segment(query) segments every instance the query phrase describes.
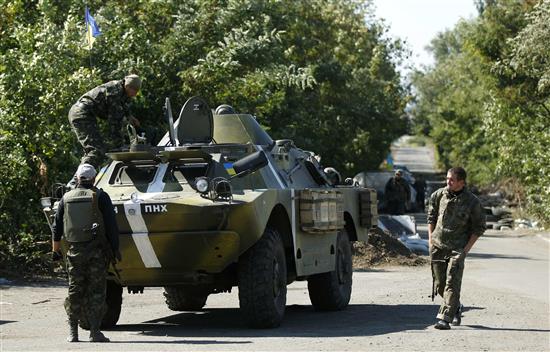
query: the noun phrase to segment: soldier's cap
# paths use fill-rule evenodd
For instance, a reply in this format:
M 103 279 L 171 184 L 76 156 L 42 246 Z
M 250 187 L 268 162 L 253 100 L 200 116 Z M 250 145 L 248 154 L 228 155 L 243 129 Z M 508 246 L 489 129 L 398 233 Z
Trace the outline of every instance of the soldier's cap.
M 124 83 L 125 87 L 127 87 L 137 91 L 139 91 L 141 87 L 142 82 L 139 76 L 134 74 L 133 74 L 126 76 L 124 79 Z
M 398 169 L 395 171 L 395 175 L 398 175 L 402 176 L 403 174 L 402 170 Z
M 89 181 L 93 179 L 94 179 L 97 174 L 97 173 L 94 166 L 90 164 L 85 163 L 78 166 L 76 173 L 76 177 L 80 180 Z

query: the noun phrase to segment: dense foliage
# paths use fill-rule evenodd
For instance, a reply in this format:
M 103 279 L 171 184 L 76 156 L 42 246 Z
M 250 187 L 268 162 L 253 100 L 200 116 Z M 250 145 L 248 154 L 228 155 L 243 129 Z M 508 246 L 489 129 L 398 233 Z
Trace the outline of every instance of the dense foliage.
M 178 108 L 192 95 L 202 96 L 213 106 L 227 102 L 240 111 L 255 114 L 274 138 L 293 138 L 297 145 L 321 154 L 323 164 L 335 166 L 348 175 L 377 166 L 387 151 L 392 140 L 402 134 L 406 124 L 401 116 L 405 101 L 405 91 L 401 88 L 395 66 L 404 54 L 399 43 L 385 38 L 385 29 L 372 15 L 368 4 L 352 0 L 275 1 L 271 0 L 206 0 L 128 1 L 91 0 L 86 2 L 102 31 L 90 52 L 84 34 L 84 2 L 80 0 L 52 1 L 0 0 L 0 208 L 0 267 L 40 267 L 39 252 L 47 250 L 47 242 L 41 247 L 36 245 L 37 240 L 48 241 L 49 235 L 37 200 L 46 195 L 53 182 L 69 180 L 82 153 L 67 122 L 67 111 L 81 94 L 103 82 L 135 72 L 144 78 L 144 86 L 133 107 L 134 113 L 145 125 L 157 127 L 163 132 L 162 105 L 165 97 L 170 97 L 174 108 Z
M 480 185 L 486 185 L 505 180 L 513 183 L 530 211 L 546 223 L 550 223 L 550 49 L 548 42 L 550 36 L 550 1 L 478 0 L 479 16 L 472 20 L 460 22 L 455 28 L 440 34 L 430 44 L 436 60 L 435 66 L 414 74 L 413 81 L 418 93 L 415 113 L 416 131 L 433 137 L 445 166 L 462 165 L 470 172 L 472 181 Z

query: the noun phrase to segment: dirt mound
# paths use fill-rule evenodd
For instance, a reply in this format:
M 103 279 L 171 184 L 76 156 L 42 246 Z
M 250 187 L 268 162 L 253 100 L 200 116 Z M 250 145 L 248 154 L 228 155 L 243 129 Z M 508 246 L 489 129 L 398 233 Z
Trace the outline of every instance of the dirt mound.
M 411 253 L 409 249 L 398 240 L 380 229 L 376 229 L 370 232 L 368 243 L 358 241 L 353 244 L 353 265 L 355 270 L 367 269 L 375 266 L 386 265 L 396 265 L 415 266 L 427 264 L 428 260 L 415 254 Z

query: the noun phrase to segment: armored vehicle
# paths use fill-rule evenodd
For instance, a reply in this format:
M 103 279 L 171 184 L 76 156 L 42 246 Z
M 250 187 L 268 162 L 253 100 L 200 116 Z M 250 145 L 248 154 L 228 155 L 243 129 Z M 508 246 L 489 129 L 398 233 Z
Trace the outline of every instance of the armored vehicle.
M 352 286 L 352 256 L 351 241 L 367 241 L 369 229 L 376 225 L 376 191 L 349 184 L 333 184 L 334 176 L 325 174 L 313 153 L 299 149 L 291 140 L 273 140 L 251 115 L 235 113 L 230 106 L 220 106 L 214 113 L 202 98 L 194 97 L 185 103 L 174 123 L 168 98 L 164 109 L 170 129 L 158 145 L 152 147 L 141 143 L 138 136 L 128 151 L 108 153 L 112 161 L 101 170 L 96 180 L 96 186 L 107 192 L 113 200 L 119 228 L 122 261 L 110 267 L 107 300 L 108 309 L 103 320 L 103 328 L 115 325 L 120 314 L 123 286 L 131 293 L 143 292 L 144 287 L 163 287 L 167 306 L 174 311 L 201 310 L 210 294 L 229 292 L 237 286 L 240 308 L 244 319 L 250 327 L 269 328 L 280 325 L 285 312 L 287 285 L 296 280 L 307 280 L 310 299 L 315 310 L 341 310 L 349 304 Z M 56 211 L 54 206 L 45 213 L 51 218 Z

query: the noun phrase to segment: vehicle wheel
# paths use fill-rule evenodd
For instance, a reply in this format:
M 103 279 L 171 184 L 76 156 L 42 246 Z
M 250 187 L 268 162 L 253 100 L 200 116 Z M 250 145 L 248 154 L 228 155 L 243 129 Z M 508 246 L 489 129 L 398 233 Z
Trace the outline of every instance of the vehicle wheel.
M 102 321 L 100 325 L 101 329 L 106 329 L 113 328 L 117 323 L 119 319 L 121 311 L 122 300 L 122 296 L 123 288 L 117 283 L 111 280 L 107 280 L 106 287 L 106 299 L 104 307 L 104 313 Z M 89 323 L 84 313 L 82 318 L 79 321 L 80 327 L 85 330 L 89 330 Z
M 353 268 L 352 267 L 352 259 L 351 244 L 347 232 L 344 230 L 338 234 L 337 242 L 336 261 L 336 266 L 335 270 L 331 272 L 314 275 L 308 278 L 308 290 L 311 302 L 315 309 L 324 311 L 337 310 L 341 310 L 347 307 L 351 296 Z
M 274 229 L 267 228 L 259 241 L 239 258 L 238 282 L 240 307 L 248 326 L 255 328 L 271 328 L 279 326 L 283 318 L 285 312 L 287 288 L 287 272 L 284 248 L 280 234 Z
M 108 280 L 107 283 L 106 298 L 106 302 L 107 308 L 102 320 L 101 327 L 103 329 L 110 328 L 114 327 L 117 323 L 119 319 L 121 311 L 122 299 L 122 295 L 123 289 L 120 285 L 113 281 Z
M 165 291 L 164 293 L 165 301 L 169 309 L 176 311 L 194 311 L 201 310 L 205 305 L 208 295 L 204 290 L 196 287 L 174 286 L 163 287 Z

